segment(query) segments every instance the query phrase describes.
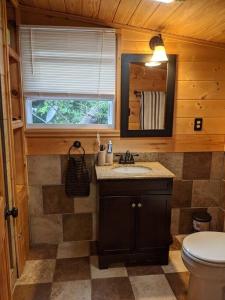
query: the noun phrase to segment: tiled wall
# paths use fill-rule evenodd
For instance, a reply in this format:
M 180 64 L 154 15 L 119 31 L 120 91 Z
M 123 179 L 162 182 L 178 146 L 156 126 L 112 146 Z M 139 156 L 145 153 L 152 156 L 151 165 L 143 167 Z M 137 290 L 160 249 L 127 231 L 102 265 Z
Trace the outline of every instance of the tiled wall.
M 32 243 L 51 243 L 53 244 L 67 241 L 96 240 L 96 185 L 94 182 L 94 157 L 90 156 L 86 156 L 88 168 L 91 170 L 91 192 L 89 197 L 72 199 L 66 196 L 64 190 L 64 177 L 67 160 L 66 156 L 30 156 L 28 159 L 28 173 L 29 189 L 30 193 L 29 198 L 30 224 L 30 235 Z
M 29 199 L 30 221 L 30 234 L 32 243 L 56 243 L 73 241 L 92 240 L 97 240 L 97 222 L 96 187 L 94 172 L 94 166 L 95 156 L 88 155 L 86 158 L 88 167 L 91 173 L 91 192 L 89 197 L 72 199 L 67 197 L 64 192 L 64 178 L 67 161 L 66 156 L 28 156 L 28 163 L 30 192 Z M 191 221 L 193 212 L 207 210 L 213 215 L 212 230 L 224 230 L 224 211 L 225 207 L 224 184 L 224 152 L 207 153 L 146 153 L 140 154 L 138 160 L 143 161 L 159 161 L 177 175 L 174 181 L 174 186 L 172 202 L 172 219 L 171 230 L 173 234 L 184 233 L 189 233 L 192 229 L 192 225 Z

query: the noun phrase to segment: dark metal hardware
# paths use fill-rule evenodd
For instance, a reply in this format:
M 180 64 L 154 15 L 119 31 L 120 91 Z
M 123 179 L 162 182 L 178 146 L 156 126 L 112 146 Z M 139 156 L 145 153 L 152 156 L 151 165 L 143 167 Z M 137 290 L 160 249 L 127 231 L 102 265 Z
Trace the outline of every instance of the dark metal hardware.
M 159 35 L 152 37 L 149 43 L 149 47 L 153 50 L 154 50 L 156 46 L 164 46 L 164 44 L 161 34 L 157 34 Z
M 134 93 L 136 97 L 141 97 L 142 95 L 142 91 L 135 90 Z
M 16 97 L 20 95 L 19 94 L 17 90 L 13 89 L 11 91 L 12 96 Z
M 117 154 L 115 155 L 120 157 L 119 162 L 119 164 L 134 164 L 135 162 L 134 157 L 139 156 L 139 154 L 135 153 L 131 153 L 128 149 L 125 154 Z
M 201 131 L 203 126 L 203 119 L 201 118 L 195 118 L 194 121 L 194 131 Z
M 17 218 L 18 216 L 18 208 L 14 207 L 10 210 L 11 209 L 7 209 L 5 212 L 5 219 L 6 219 L 11 216 L 14 218 Z
M 78 149 L 82 149 L 83 153 L 83 157 L 85 154 L 85 150 L 81 144 L 81 142 L 77 140 L 77 141 L 74 142 L 69 149 L 68 154 L 68 160 L 72 149 L 74 148 Z

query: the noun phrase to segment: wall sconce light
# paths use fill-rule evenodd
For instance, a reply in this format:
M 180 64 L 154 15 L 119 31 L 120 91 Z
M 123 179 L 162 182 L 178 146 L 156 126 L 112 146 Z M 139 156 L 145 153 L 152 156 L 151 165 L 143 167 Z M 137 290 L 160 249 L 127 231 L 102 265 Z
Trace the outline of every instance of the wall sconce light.
M 150 61 L 145 64 L 147 66 L 151 66 L 151 67 L 159 65 L 163 62 L 167 62 L 168 61 L 168 57 L 167 57 L 165 48 L 161 34 L 160 34 L 157 36 L 152 37 L 149 43 L 150 48 L 153 50 L 153 54 Z

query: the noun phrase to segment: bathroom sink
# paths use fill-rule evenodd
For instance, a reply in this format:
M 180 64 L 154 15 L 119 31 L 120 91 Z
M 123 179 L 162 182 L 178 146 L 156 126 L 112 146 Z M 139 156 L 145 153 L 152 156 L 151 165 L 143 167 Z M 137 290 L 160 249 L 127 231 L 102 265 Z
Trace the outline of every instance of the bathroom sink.
M 150 172 L 151 172 L 152 169 L 148 167 L 140 166 L 132 166 L 128 165 L 130 166 L 124 166 L 113 168 L 112 171 L 116 173 L 131 174 L 146 174 Z

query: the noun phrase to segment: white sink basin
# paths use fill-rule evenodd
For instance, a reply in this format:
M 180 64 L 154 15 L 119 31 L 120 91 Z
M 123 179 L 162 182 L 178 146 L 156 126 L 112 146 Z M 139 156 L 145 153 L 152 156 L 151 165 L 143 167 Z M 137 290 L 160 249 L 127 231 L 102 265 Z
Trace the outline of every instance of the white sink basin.
M 117 167 L 112 169 L 113 172 L 127 174 L 146 174 L 151 172 L 151 168 L 146 167 L 142 166 L 120 166 L 122 167 Z

